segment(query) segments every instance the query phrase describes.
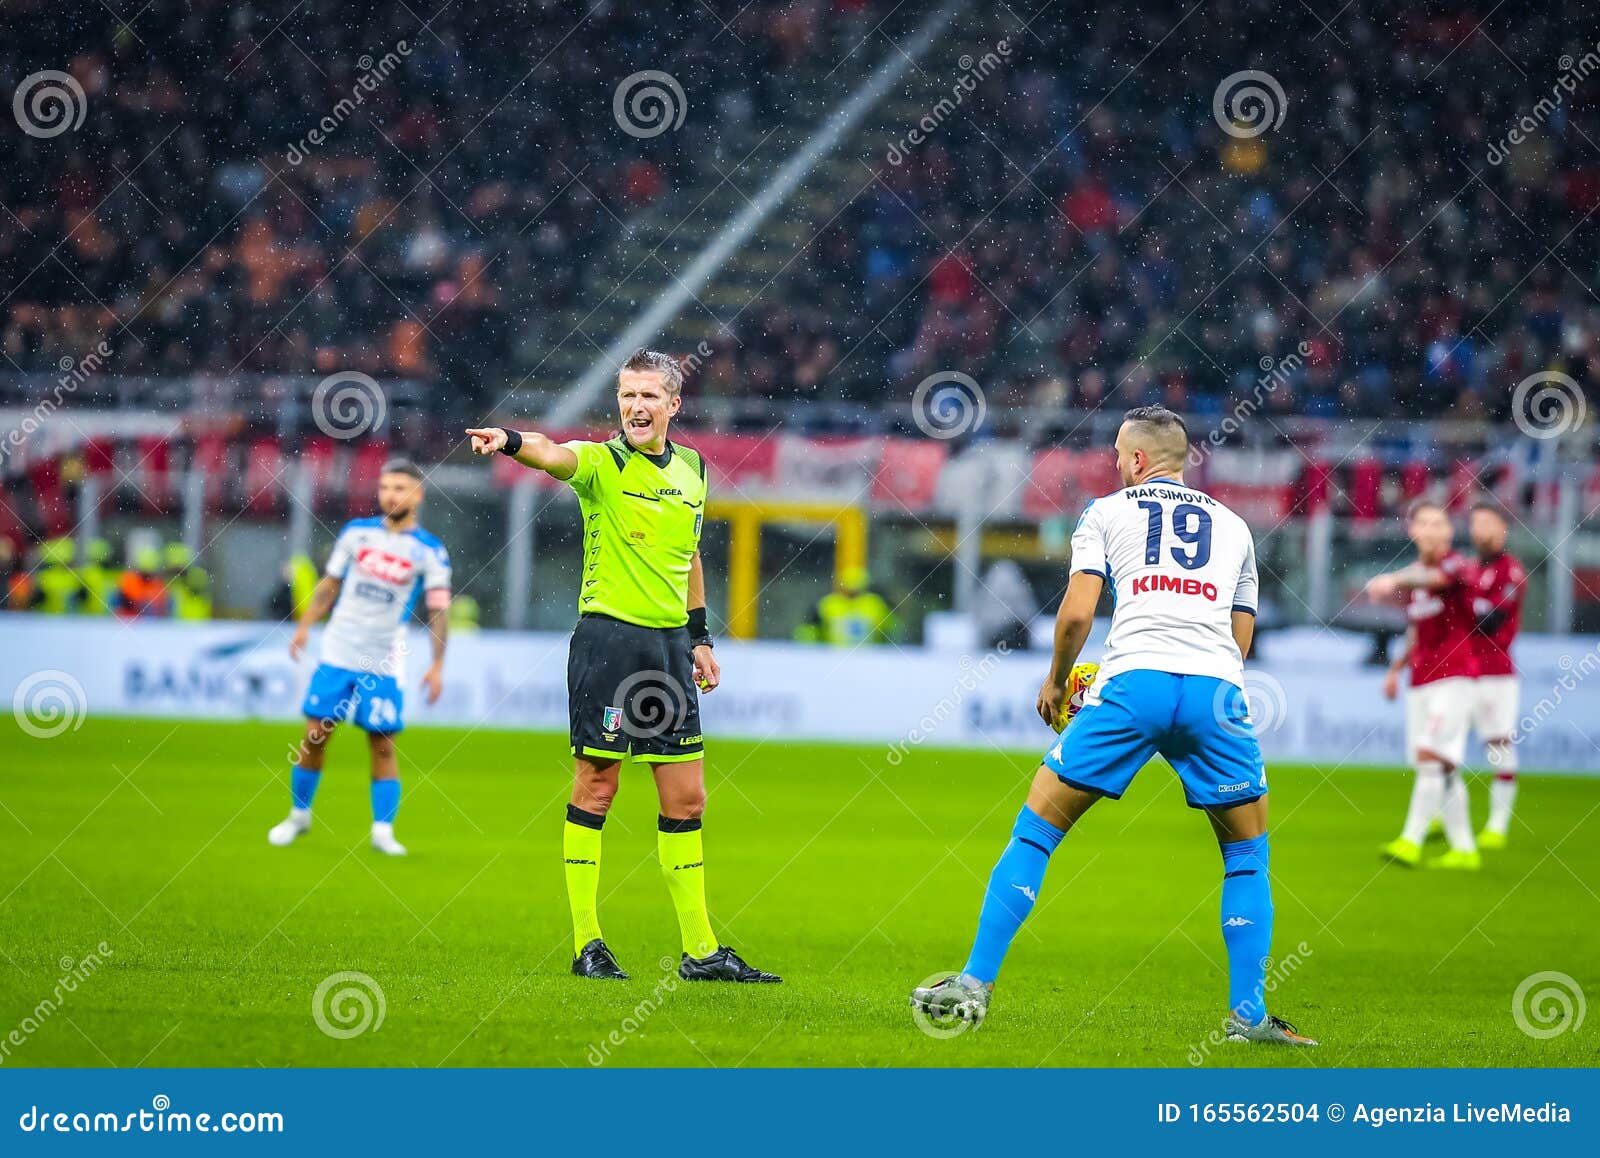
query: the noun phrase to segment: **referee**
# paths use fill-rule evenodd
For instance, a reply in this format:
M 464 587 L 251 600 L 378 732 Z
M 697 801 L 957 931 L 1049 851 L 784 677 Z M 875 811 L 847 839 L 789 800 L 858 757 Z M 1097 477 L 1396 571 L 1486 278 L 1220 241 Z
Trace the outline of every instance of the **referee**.
M 576 777 L 562 837 L 566 882 L 574 928 L 574 974 L 590 978 L 627 979 L 603 939 L 596 914 L 602 827 L 619 785 L 620 761 L 627 756 L 652 767 L 659 799 L 658 850 L 661 867 L 677 913 L 683 948 L 679 976 L 690 981 L 779 982 L 781 978 L 750 966 L 714 936 L 705 905 L 702 818 L 706 800 L 698 690 L 712 691 L 721 679 L 707 625 L 703 569 L 698 549 L 707 491 L 705 464 L 696 452 L 667 440 L 668 424 L 681 407 L 682 368 L 669 354 L 641 349 L 619 371 L 617 398 L 621 431 L 608 441 L 554 443 L 543 434 L 495 428 L 468 429 L 475 454 L 502 453 L 569 484 L 579 497 L 585 541 L 577 623 L 568 658 L 570 737 Z

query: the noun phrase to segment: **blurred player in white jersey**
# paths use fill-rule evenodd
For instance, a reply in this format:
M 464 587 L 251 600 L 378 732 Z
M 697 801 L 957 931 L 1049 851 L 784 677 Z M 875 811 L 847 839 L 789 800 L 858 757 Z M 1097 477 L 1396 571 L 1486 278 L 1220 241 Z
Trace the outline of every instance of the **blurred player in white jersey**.
M 287 818 L 269 831 L 269 843 L 285 847 L 310 829 L 312 802 L 321 779 L 327 741 L 338 724 L 349 720 L 368 734 L 371 757 L 372 847 L 390 856 L 406 855 L 392 831 L 401 793 L 394 737 L 403 727 L 403 682 L 406 628 L 419 597 L 425 600 L 433 656 L 421 684 L 431 705 L 441 695 L 450 595 L 450 560 L 442 542 L 419 526 L 415 512 L 424 496 L 422 472 L 408 460 L 394 459 L 384 464 L 378 486 L 379 517 L 353 520 L 342 530 L 289 646 L 296 661 L 305 652 L 311 627 L 331 611 L 320 658 L 302 707 L 308 723 L 291 772 L 292 807 Z
M 1307 1046 L 1318 1044 L 1266 1010 L 1266 972 L 1274 917 L 1268 870 L 1266 776 L 1244 693 L 1243 661 L 1253 636 L 1258 584 L 1253 540 L 1245 521 L 1213 498 L 1183 483 L 1190 443 L 1181 417 L 1163 407 L 1129 410 L 1116 438 L 1117 464 L 1125 489 L 1091 502 L 1072 537 L 1071 576 L 1057 619 L 1054 659 L 1035 706 L 1052 726 L 1061 719 L 1069 676 L 1090 631 L 1101 592 L 1109 586 L 1115 599 L 1112 624 L 1097 676 L 1073 722 L 1045 757 L 1007 845 L 989 880 L 970 957 L 961 972 L 913 990 L 912 1006 L 935 1018 L 984 1019 L 1001 964 L 1037 896 L 1050 856 L 1080 817 L 1100 798 L 1118 799 L 1148 760 L 1160 753 L 1176 771 L 1189 806 L 1206 812 L 1220 846 L 1222 861 L 1221 931 L 1229 961 L 1228 1040 Z

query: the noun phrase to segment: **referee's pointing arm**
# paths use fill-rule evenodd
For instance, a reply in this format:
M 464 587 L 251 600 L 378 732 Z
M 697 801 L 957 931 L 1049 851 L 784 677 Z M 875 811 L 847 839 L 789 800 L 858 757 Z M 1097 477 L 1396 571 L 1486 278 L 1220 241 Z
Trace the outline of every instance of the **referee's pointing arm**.
M 473 453 L 486 456 L 500 451 L 527 467 L 543 470 L 561 482 L 570 479 L 578 467 L 577 455 L 570 449 L 537 432 L 520 432 L 497 427 L 493 428 L 470 428 L 465 432 L 471 437 Z

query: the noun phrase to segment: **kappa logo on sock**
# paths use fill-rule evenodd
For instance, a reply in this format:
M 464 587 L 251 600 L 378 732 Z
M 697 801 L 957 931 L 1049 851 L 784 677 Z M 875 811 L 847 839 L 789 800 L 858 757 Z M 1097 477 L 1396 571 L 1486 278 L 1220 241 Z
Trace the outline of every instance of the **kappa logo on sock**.
M 1239 916 L 1232 916 L 1223 922 L 1223 927 L 1239 927 L 1253 925 L 1254 922 L 1246 918 Z
M 1033 888 L 1025 885 L 1013 885 L 1011 886 L 1019 891 L 1031 902 L 1036 902 L 1036 894 Z

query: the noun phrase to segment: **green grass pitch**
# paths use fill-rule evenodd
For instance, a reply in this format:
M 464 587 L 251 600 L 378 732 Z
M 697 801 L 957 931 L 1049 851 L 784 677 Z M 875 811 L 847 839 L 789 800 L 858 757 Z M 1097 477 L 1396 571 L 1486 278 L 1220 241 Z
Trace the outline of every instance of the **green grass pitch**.
M 1280 982 L 1271 1006 L 1325 1043 L 1320 1051 L 1288 1051 L 1207 1043 L 1225 1008 L 1225 959 L 1216 919 L 1221 864 L 1206 822 L 1187 807 L 1164 765 L 1148 767 L 1122 802 L 1099 805 L 1057 853 L 1034 916 L 1020 934 L 985 1027 L 945 1040 L 918 1031 L 905 1001 L 910 986 L 963 960 L 986 879 L 1037 762 L 1033 755 L 915 750 L 893 768 L 882 748 L 714 742 L 706 836 L 712 916 L 723 939 L 788 979 L 782 987 L 675 986 L 676 927 L 655 859 L 654 793 L 645 769 L 629 767 L 605 837 L 601 916 L 610 943 L 635 980 L 610 985 L 573 979 L 558 841 L 570 774 L 562 736 L 417 728 L 400 741 L 406 793 L 397 828 L 413 855 L 395 862 L 368 849 L 365 745 L 353 734 L 334 740 L 312 833 L 289 850 L 269 848 L 264 833 L 286 811 L 289 726 L 91 720 L 51 740 L 0 729 L 0 1065 L 768 1066 L 785 1065 L 1593 1065 L 1600 1061 L 1600 1017 L 1547 1039 L 1526 1034 L 1512 1015 L 1513 993 L 1530 974 L 1557 970 L 1600 999 L 1600 780 L 1526 777 L 1512 844 L 1473 876 L 1380 867 L 1375 848 L 1398 828 L 1410 781 L 1399 773 L 1272 768 L 1273 852 Z M 320 982 L 346 970 L 369 975 L 382 990 L 383 1022 L 347 1039 L 322 1032 L 311 1009 Z M 56 997 L 59 980 L 105 942 L 101 968 Z

